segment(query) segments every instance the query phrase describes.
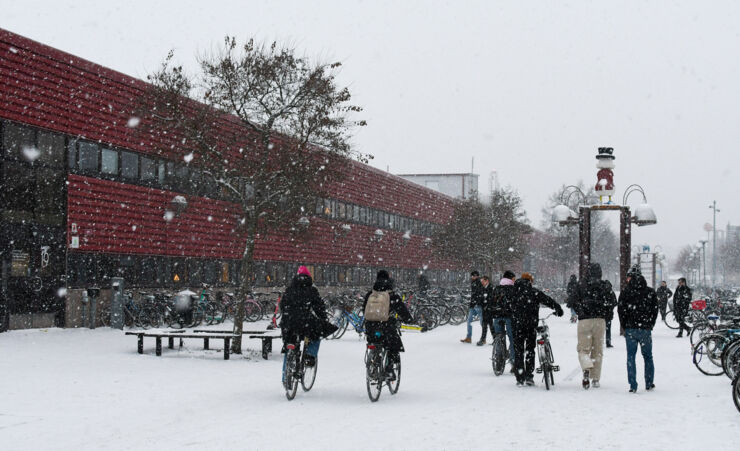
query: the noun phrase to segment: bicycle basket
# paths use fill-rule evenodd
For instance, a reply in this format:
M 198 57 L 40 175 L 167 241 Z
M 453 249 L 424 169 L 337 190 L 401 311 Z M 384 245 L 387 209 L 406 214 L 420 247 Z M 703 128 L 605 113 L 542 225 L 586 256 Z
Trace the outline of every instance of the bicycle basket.
M 707 301 L 702 299 L 698 300 L 695 300 L 691 302 L 691 309 L 694 310 L 702 310 L 706 309 L 707 305 Z

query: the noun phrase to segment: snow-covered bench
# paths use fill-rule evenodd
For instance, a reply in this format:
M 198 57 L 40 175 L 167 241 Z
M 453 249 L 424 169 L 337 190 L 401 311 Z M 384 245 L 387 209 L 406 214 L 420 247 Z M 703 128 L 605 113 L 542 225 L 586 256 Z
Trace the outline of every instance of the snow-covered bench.
M 249 339 L 257 338 L 262 340 L 262 355 L 263 359 L 268 359 L 270 351 L 272 353 L 272 340 L 275 339 L 282 338 L 282 335 L 279 333 L 271 333 L 269 334 L 262 332 L 257 335 L 249 335 Z
M 169 331 L 165 332 L 147 331 L 129 331 L 124 334 L 137 336 L 138 340 L 138 353 L 143 355 L 143 343 L 144 337 L 154 337 L 156 342 L 155 354 L 160 357 L 162 353 L 162 338 L 168 338 L 168 349 L 174 349 L 174 339 L 179 337 L 180 343 L 180 347 L 183 347 L 183 338 L 192 338 L 203 339 L 205 351 L 209 349 L 209 339 L 224 339 L 224 360 L 228 360 L 230 353 L 230 345 L 231 341 L 234 337 L 233 333 L 201 333 L 203 332 L 189 334 L 182 331 Z

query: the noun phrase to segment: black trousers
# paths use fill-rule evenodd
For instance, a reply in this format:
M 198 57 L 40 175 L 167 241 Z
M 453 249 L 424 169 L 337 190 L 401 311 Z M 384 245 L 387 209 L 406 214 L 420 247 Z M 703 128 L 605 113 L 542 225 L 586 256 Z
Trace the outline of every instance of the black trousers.
M 666 315 L 667 311 L 667 306 L 668 300 L 667 298 L 665 299 L 658 299 L 659 308 L 660 314 L 662 319 L 665 320 Z
M 690 333 L 691 329 L 685 322 L 685 318 L 688 313 L 688 307 L 686 310 L 682 309 L 674 310 L 674 314 L 677 321 L 679 325 L 679 334 L 682 334 L 685 329 L 687 333 Z
M 495 335 L 493 324 L 493 314 L 490 312 L 488 312 L 484 309 L 482 313 L 482 332 L 481 336 L 480 341 L 485 341 L 487 336 L 487 330 L 490 329 L 492 338 L 496 336 Z
M 534 327 L 513 323 L 514 336 L 515 358 L 515 375 L 518 382 L 523 382 L 527 379 L 533 378 L 535 359 L 536 335 L 536 326 Z
M 612 320 L 605 320 L 606 326 L 605 337 L 605 341 L 607 345 L 611 345 L 611 326 Z

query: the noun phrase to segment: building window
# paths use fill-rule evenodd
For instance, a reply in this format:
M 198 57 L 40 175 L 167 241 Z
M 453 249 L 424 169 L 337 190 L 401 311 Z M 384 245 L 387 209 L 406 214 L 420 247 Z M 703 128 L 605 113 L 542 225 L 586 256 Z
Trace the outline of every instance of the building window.
M 97 144 L 86 142 L 78 142 L 78 169 L 85 172 L 97 173 L 99 165 L 99 149 Z
M 24 156 L 24 149 L 31 149 L 35 148 L 35 134 L 33 129 L 27 127 L 23 127 L 9 122 L 5 122 L 3 137 L 3 144 L 5 156 L 17 160 L 29 160 L 28 155 Z
M 141 181 L 155 181 L 157 176 L 156 172 L 157 166 L 157 162 L 149 157 L 140 156 L 141 174 Z
M 138 166 L 138 155 L 135 153 L 123 151 L 121 154 L 121 176 L 128 179 L 138 179 L 139 175 Z
M 64 159 L 64 136 L 59 134 L 43 131 L 38 131 L 38 150 L 40 151 L 39 162 L 54 167 L 62 167 Z
M 106 174 L 117 176 L 118 174 L 118 152 L 114 150 L 110 149 L 103 148 L 101 152 L 101 173 Z
M 3 188 L 0 192 L 0 199 L 2 199 L 3 208 L 8 210 L 32 212 L 34 208 L 35 201 L 33 193 L 36 182 L 33 170 L 27 164 L 16 162 L 6 161 L 2 167 L 3 171 Z

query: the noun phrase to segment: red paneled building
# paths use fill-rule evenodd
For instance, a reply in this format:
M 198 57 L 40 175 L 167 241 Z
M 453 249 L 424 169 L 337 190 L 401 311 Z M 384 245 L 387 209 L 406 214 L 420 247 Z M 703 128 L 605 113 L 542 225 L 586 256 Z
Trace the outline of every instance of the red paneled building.
M 130 111 L 146 86 L 144 82 L 0 29 L 0 138 L 2 182 L 0 189 L 2 280 L 0 291 L 0 329 L 64 324 L 67 293 L 78 288 L 106 285 L 111 277 L 123 277 L 129 287 L 196 287 L 203 283 L 225 286 L 236 284 L 244 238 L 236 225 L 236 205 L 223 198 L 194 165 L 188 165 L 176 150 L 166 156 L 155 152 L 157 135 L 142 140 Z M 256 249 L 258 287 L 283 286 L 300 263 L 311 266 L 318 286 L 368 286 L 378 268 L 389 268 L 401 284 L 413 285 L 419 270 L 426 267 L 429 278 L 442 285 L 465 281 L 464 264 L 433 257 L 430 242 L 434 229 L 449 220 L 455 200 L 361 163 L 353 162 L 351 175 L 331 189 L 328 197 L 317 200 L 307 233 L 302 237 L 274 234 L 258 238 Z M 175 216 L 167 213 L 178 205 L 188 205 Z

